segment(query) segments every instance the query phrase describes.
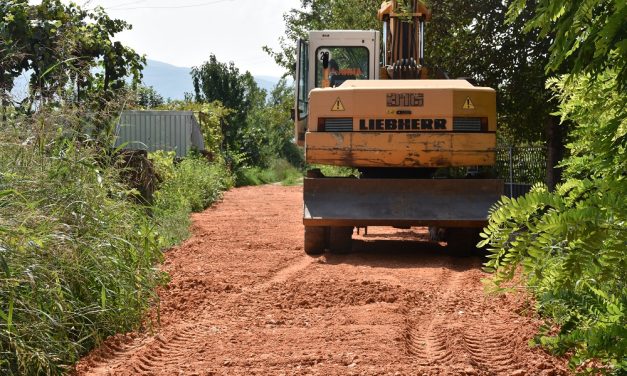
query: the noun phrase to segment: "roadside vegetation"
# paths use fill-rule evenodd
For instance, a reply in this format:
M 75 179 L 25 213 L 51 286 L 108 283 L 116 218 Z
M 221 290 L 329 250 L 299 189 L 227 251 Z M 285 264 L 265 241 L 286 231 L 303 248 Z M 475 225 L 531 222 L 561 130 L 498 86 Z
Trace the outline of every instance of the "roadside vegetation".
M 155 167 L 155 173 L 158 181 L 151 210 L 157 231 L 163 242 L 162 247 L 169 247 L 177 244 L 189 237 L 190 213 L 195 212 L 200 212 L 218 200 L 222 192 L 232 187 L 234 183 L 234 177 L 223 163 L 209 163 L 205 157 L 198 155 L 192 155 L 175 163 L 175 157 L 174 152 L 157 152 L 149 154 L 149 158 Z
M 586 12 L 571 2 L 543 0 L 537 3 L 534 17 L 528 25 L 527 30 L 541 30 L 540 37 L 554 35 L 548 67 L 548 72 L 565 71 L 569 72 L 549 80 L 546 85 L 553 92 L 563 127 L 570 127 L 568 155 L 561 163 L 565 179 L 552 191 L 544 185 L 536 185 L 530 194 L 513 200 L 503 198 L 492 210 L 489 224 L 482 235 L 485 239 L 479 244 L 488 247 L 490 254 L 487 269 L 495 273 L 494 281 L 498 287 L 512 280 L 520 266 L 527 278 L 524 285 L 536 298 L 538 312 L 547 320 L 534 342 L 558 354 L 569 356 L 571 367 L 581 373 L 622 375 L 627 371 L 627 203 L 627 112 L 626 81 L 627 31 L 624 20 L 627 16 L 627 8 L 619 3 L 599 0 L 586 3 Z M 525 1 L 514 1 L 510 9 L 510 19 L 515 21 Z M 572 33 L 575 26 L 580 32 Z
M 116 152 L 101 148 L 101 144 L 83 135 L 65 132 L 59 126 L 78 126 L 83 116 L 56 110 L 51 112 L 42 109 L 31 116 L 17 115 L 4 122 L 0 130 L 0 288 L 0 374 L 57 374 L 62 372 L 88 350 L 110 335 L 139 328 L 147 310 L 157 303 L 155 287 L 167 281 L 167 276 L 158 270 L 163 250 L 187 238 L 190 212 L 202 210 L 219 198 L 222 191 L 233 185 L 233 179 L 222 163 L 211 163 L 199 156 L 189 157 L 175 163 L 172 155 L 161 156 L 157 170 L 158 182 L 150 204 L 128 180 L 126 160 Z
M 33 5 L 24 0 L 0 3 L 0 375 L 53 375 L 66 373 L 81 356 L 112 334 L 150 327 L 156 323 L 144 321 L 148 310 L 159 308 L 156 287 L 167 282 L 168 277 L 159 270 L 164 251 L 189 237 L 190 213 L 204 210 L 236 183 L 259 184 L 273 181 L 297 182 L 303 161 L 299 150 L 291 145 L 291 125 L 288 114 L 292 88 L 283 80 L 269 96 L 249 76 L 210 57 L 208 64 L 220 72 L 210 78 L 236 80 L 240 96 L 229 102 L 229 88 L 212 97 L 191 96 L 181 101 L 165 101 L 154 89 L 140 86 L 144 58 L 111 37 L 131 26 L 122 21 L 109 18 L 102 8 L 86 10 L 77 5 L 52 0 Z M 192 109 L 199 121 L 207 150 L 181 159 L 168 152 L 143 153 L 112 149 L 117 118 L 124 109 Z M 11 94 L 19 76 L 29 71 L 28 95 L 18 99 Z
M 137 328 L 145 312 L 157 299 L 154 288 L 166 280 L 156 265 L 162 259 L 160 238 L 155 230 L 155 225 L 142 207 L 133 200 L 133 193 L 122 183 L 114 161 L 99 151 L 96 145 L 64 137 L 44 139 L 28 130 L 51 115 L 41 113 L 43 117 L 23 118 L 1 126 L 0 169 L 0 373 L 4 375 L 57 374 L 108 335 Z

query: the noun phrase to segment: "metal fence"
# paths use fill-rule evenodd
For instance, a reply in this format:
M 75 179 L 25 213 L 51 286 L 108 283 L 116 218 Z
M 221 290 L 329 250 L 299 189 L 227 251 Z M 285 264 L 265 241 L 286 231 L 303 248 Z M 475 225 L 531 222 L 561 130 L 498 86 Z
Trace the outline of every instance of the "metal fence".
M 505 180 L 505 185 L 504 194 L 511 198 L 520 196 L 526 194 L 530 189 L 532 185 L 545 180 L 547 165 L 547 149 L 544 147 L 524 147 L 504 146 L 496 148 L 496 159 L 495 172 L 497 177 Z

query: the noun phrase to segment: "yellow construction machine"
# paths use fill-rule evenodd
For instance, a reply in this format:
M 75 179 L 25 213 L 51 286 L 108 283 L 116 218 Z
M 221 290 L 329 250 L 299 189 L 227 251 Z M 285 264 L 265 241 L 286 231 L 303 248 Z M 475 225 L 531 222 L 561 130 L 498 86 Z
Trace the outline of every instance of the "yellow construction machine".
M 397 1 L 384 1 L 377 15 L 383 23 L 383 37 L 376 31 L 335 30 L 311 31 L 307 40 L 299 40 L 296 73 L 295 133 L 298 144 L 304 146 L 307 163 L 350 167 L 359 170 L 359 176 L 354 178 L 325 177 L 318 171 L 310 171 L 304 181 L 304 249 L 307 254 L 320 254 L 326 249 L 333 251 L 348 251 L 351 246 L 351 236 L 355 227 L 376 226 L 408 227 L 413 226 L 429 226 L 431 233 L 450 243 L 467 244 L 469 251 L 477 231 L 485 225 L 489 208 L 502 194 L 504 181 L 476 176 L 473 172 L 495 164 L 496 130 L 496 99 L 494 89 L 474 86 L 465 79 L 429 79 L 424 60 L 425 25 L 432 15 L 422 2 L 414 0 L 411 13 L 399 14 Z M 459 171 L 469 172 L 459 178 Z

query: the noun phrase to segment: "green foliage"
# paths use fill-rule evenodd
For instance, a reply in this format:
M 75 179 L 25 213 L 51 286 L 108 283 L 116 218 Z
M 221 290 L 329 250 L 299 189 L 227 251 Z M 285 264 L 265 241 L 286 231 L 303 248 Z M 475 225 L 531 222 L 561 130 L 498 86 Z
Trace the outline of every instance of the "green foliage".
M 208 113 L 211 117 L 207 119 L 211 126 L 203 133 L 218 135 L 222 137 L 209 137 L 213 140 L 207 143 L 224 158 L 230 169 L 239 176 L 244 176 L 239 170 L 248 169 L 250 175 L 252 167 L 260 167 L 259 171 L 269 168 L 272 161 L 278 158 L 288 159 L 294 166 L 300 167 L 304 164 L 302 154 L 292 141 L 293 137 L 293 123 L 289 116 L 293 100 L 293 88 L 283 79 L 278 83 L 267 99 L 265 90 L 260 89 L 248 71 L 242 75 L 232 62 L 228 65 L 217 61 L 215 56 L 211 55 L 209 61 L 193 69 L 192 76 L 194 81 L 196 102 L 192 106 L 205 106 L 211 102 L 213 107 Z M 218 139 L 220 143 L 218 148 L 214 148 Z
M 266 104 L 266 91 L 258 87 L 252 75 L 248 72 L 242 74 L 232 61 L 227 65 L 217 61 L 216 56 L 212 54 L 209 61 L 198 67 L 192 68 L 192 78 L 194 83 L 196 103 L 207 103 L 218 101 L 229 110 L 221 122 L 221 130 L 223 141 L 220 149 L 228 160 L 238 159 L 234 155 L 243 155 L 247 163 L 256 166 L 263 166 L 268 160 L 264 152 L 264 146 L 267 139 L 267 133 L 265 128 L 268 124 L 258 122 L 259 114 L 264 111 Z
M 244 136 L 257 152 L 256 157 L 251 160 L 255 166 L 268 167 L 278 157 L 286 160 L 298 168 L 302 168 L 304 164 L 304 157 L 301 151 L 293 141 L 294 133 L 294 124 L 289 115 L 293 104 L 294 93 L 293 88 L 285 79 L 281 79 L 273 89 L 265 105 L 257 108 L 251 112 L 248 118 L 249 129 Z
M 553 89 L 560 97 L 559 111 L 563 122 L 571 122 L 575 124 L 571 132 L 571 140 L 567 146 L 572 156 L 562 163 L 568 176 L 579 178 L 592 177 L 596 178 L 613 177 L 624 182 L 623 178 L 627 167 L 627 110 L 625 92 L 619 86 L 619 77 L 617 72 L 610 70 L 593 78 L 589 75 L 565 76 L 558 80 L 551 80 L 550 84 Z
M 165 103 L 164 98 L 151 86 L 149 87 L 141 85 L 136 88 L 135 93 L 136 98 L 135 105 L 141 109 L 153 109 L 163 105 Z
M 71 139 L 49 140 L 42 149 L 38 143 L 23 142 L 33 138 L 2 123 L 0 157 L 0 274 L 0 375 L 61 374 L 82 355 L 109 335 L 138 328 L 146 312 L 157 299 L 154 288 L 165 281 L 165 277 L 154 265 L 162 260 L 162 243 L 145 211 L 129 199 L 133 193 L 120 183 L 118 172 L 99 151 Z
M 163 183 L 162 182 L 170 180 L 175 177 L 176 171 L 174 161 L 176 155 L 176 151 L 163 151 L 159 150 L 161 151 L 156 151 L 149 154 L 148 157 L 153 166 L 156 175 L 159 182 Z
M 590 359 L 598 359 L 605 368 L 594 371 L 617 374 L 627 371 L 626 355 L 627 343 L 627 235 L 627 179 L 625 175 L 627 159 L 627 111 L 625 107 L 624 94 L 618 87 L 618 71 L 607 71 L 592 80 L 590 76 L 563 77 L 552 81 L 552 86 L 559 96 L 562 119 L 573 122 L 572 142 L 568 145 L 571 155 L 563 163 L 567 180 L 552 193 L 542 186 L 536 186 L 531 193 L 515 200 L 503 198 L 491 212 L 489 223 L 482 236 L 486 239 L 479 245 L 488 245 L 491 253 L 486 267 L 494 272 L 497 285 L 512 279 L 520 264 L 529 279 L 529 286 L 537 298 L 539 311 L 560 328 L 555 336 L 547 330 L 537 337 L 537 342 L 561 354 L 572 352 L 571 363 L 574 367 L 580 366 Z
M 198 155 L 175 163 L 172 153 L 158 152 L 150 156 L 159 179 L 154 204 L 148 208 L 137 204 L 138 191 L 127 186 L 117 162 L 108 149 L 104 149 L 76 129 L 81 129 L 92 116 L 107 118 L 107 113 L 82 113 L 71 107 L 49 110 L 41 108 L 32 117 L 11 112 L 0 124 L 0 355 L 0 375 L 42 374 L 63 374 L 84 354 L 111 334 L 138 329 L 141 323 L 152 325 L 145 321 L 147 311 L 157 304 L 156 287 L 167 280 L 158 267 L 164 249 L 188 237 L 189 215 L 192 210 L 201 210 L 216 200 L 222 191 L 233 185 L 233 180 L 221 161 L 210 163 Z
M 522 265 L 529 278 L 529 285 L 537 298 L 539 311 L 549 317 L 561 329 L 556 335 L 546 332 L 537 337 L 537 342 L 562 355 L 573 349 L 575 354 L 571 359 L 573 366 L 579 366 L 584 360 L 595 358 L 615 369 L 627 366 L 620 363 L 627 354 L 627 280 L 627 257 L 625 253 L 626 236 L 624 224 L 627 217 L 627 205 L 623 202 L 627 191 L 625 183 L 617 185 L 615 181 L 573 179 L 560 186 L 556 192 L 548 192 L 545 187 L 537 186 L 529 195 L 513 200 L 504 197 L 490 216 L 490 223 L 484 231 L 484 244 L 490 242 L 490 254 L 487 269 L 496 272 L 494 281 L 498 284 L 513 278 L 518 265 Z
M 547 75 L 544 70 L 548 63 L 551 35 L 540 38 L 538 30 L 525 31 L 525 27 L 534 14 L 533 1 L 522 7 L 518 18 L 508 23 L 506 17 L 509 1 L 492 0 L 482 1 L 435 0 L 428 3 L 434 15 L 426 31 L 425 61 L 432 71 L 446 70 L 450 77 L 472 77 L 479 85 L 495 88 L 497 92 L 498 136 L 504 143 L 518 145 L 531 142 L 544 141 L 546 125 L 550 114 L 555 111 L 556 105 L 551 99 L 551 93 L 546 88 Z
M 550 81 L 549 86 L 556 94 L 563 123 L 571 123 L 570 156 L 562 162 L 566 179 L 553 193 L 539 184 L 526 196 L 513 200 L 504 198 L 493 208 L 480 246 L 489 245 L 491 254 L 485 266 L 496 274 L 494 280 L 497 286 L 513 278 L 521 265 L 529 287 L 536 297 L 539 312 L 547 318 L 547 325 L 535 342 L 560 354 L 569 354 L 572 367 L 583 373 L 608 374 L 618 375 L 627 372 L 627 252 L 627 200 L 627 164 L 627 110 L 625 104 L 625 20 L 627 8 L 624 2 L 608 1 L 555 1 L 541 0 L 533 4 L 533 13 L 525 29 L 539 33 L 539 37 L 552 40 L 547 70 L 552 71 L 568 66 L 572 73 Z M 524 0 L 515 0 L 509 10 L 510 22 L 518 22 L 521 11 L 528 3 Z
M 604 73 L 606 69 L 617 66 L 617 81 L 622 88 L 627 80 L 627 14 L 627 2 L 619 0 L 538 0 L 533 3 L 535 11 L 532 18 L 526 22 L 525 30 L 540 30 L 539 38 L 553 37 L 550 53 L 550 62 L 547 66 L 547 71 L 556 71 L 566 64 L 573 68 L 569 70 L 574 74 L 589 73 L 594 77 Z M 513 0 L 508 15 L 509 22 L 517 22 L 528 0 Z
M 151 157 L 160 180 L 153 207 L 139 206 L 138 190 L 127 188 L 125 175 L 110 148 L 113 127 L 121 109 L 133 106 L 155 107 L 164 101 L 150 87 L 131 92 L 125 78 L 132 76 L 131 90 L 139 81 L 144 59 L 112 38 L 131 26 L 122 21 L 110 19 L 101 7 L 87 12 L 73 3 L 67 5 L 59 0 L 45 0 L 35 6 L 24 0 L 9 0 L 0 4 L 0 375 L 65 374 L 76 360 L 111 334 L 138 329 L 144 323 L 147 311 L 157 303 L 155 288 L 167 280 L 158 267 L 163 250 L 188 236 L 189 212 L 201 210 L 216 200 L 222 191 L 234 184 L 218 152 L 222 146 L 222 119 L 231 112 L 218 103 L 200 105 L 198 116 L 206 141 L 216 157 L 212 164 L 197 155 L 175 163 L 170 153 L 155 153 Z M 15 78 L 31 69 L 31 94 L 24 102 L 16 103 L 9 97 Z
M 426 28 L 425 62 L 432 76 L 440 77 L 440 71 L 446 71 L 450 77 L 470 77 L 480 85 L 498 89 L 497 101 L 499 136 L 506 143 L 515 144 L 542 141 L 544 137 L 544 129 L 550 114 L 555 110 L 555 104 L 550 101 L 551 93 L 545 86 L 547 77 L 544 71 L 549 55 L 550 37 L 539 38 L 537 31 L 524 32 L 525 26 L 533 14 L 533 6 L 522 6 L 519 17 L 510 23 L 505 23 L 508 3 L 499 0 L 475 1 L 443 0 L 431 0 L 426 3 L 433 13 L 432 20 Z M 279 38 L 281 50 L 275 51 L 267 47 L 263 48 L 290 74 L 294 75 L 295 47 L 298 39 L 306 38 L 308 30 L 351 29 L 355 30 L 382 29 L 376 15 L 381 4 L 380 0 L 357 1 L 321 0 L 317 1 L 303 0 L 300 9 L 293 9 L 285 14 L 286 36 Z
M 155 200 L 153 210 L 153 215 L 160 235 L 164 238 L 165 246 L 173 246 L 189 236 L 189 213 L 194 212 L 200 212 L 220 198 L 223 191 L 232 187 L 234 183 L 230 174 L 222 163 L 210 163 L 201 156 L 190 156 L 175 164 L 173 153 L 156 152 L 151 154 L 150 158 L 155 164 L 157 174 L 162 180 L 155 194 Z
M 106 103 L 115 93 L 126 85 L 126 77 L 132 76 L 134 84 L 138 84 L 141 79 L 141 71 L 146 60 L 129 48 L 113 40 L 114 35 L 131 28 L 125 21 L 110 18 L 101 6 L 91 10 L 86 10 L 73 3 L 66 4 L 59 0 L 44 0 L 40 4 L 32 5 L 26 0 L 11 0 L 0 3 L 0 49 L 2 56 L 0 63 L 0 97 L 7 102 L 15 79 L 26 71 L 32 71 L 30 83 L 30 95 L 19 107 L 24 111 L 30 112 L 34 103 L 54 104 L 90 101 L 99 106 Z
M 279 182 L 285 185 L 295 185 L 302 182 L 302 172 L 294 167 L 290 162 L 282 159 L 276 159 L 271 162 L 267 168 L 253 167 L 246 167 L 238 170 L 236 176 L 235 185 L 239 187 L 242 186 L 252 186 Z

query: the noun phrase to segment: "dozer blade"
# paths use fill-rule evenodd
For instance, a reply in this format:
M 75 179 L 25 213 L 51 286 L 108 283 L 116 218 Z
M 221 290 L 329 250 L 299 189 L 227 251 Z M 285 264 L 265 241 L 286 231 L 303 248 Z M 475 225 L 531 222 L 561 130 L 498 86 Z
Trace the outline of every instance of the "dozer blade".
M 450 227 L 481 227 L 486 225 L 489 208 L 499 199 L 503 192 L 503 181 L 495 179 L 364 179 L 342 178 L 305 178 L 304 183 L 304 226 L 427 226 Z

